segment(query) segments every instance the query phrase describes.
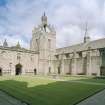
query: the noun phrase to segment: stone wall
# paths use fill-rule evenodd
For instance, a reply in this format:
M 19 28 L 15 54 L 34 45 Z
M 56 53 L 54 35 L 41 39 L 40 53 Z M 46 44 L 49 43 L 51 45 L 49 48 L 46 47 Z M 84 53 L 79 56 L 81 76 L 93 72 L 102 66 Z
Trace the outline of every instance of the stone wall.
M 10 50 L 9 47 L 7 51 L 7 49 L 0 49 L 0 68 L 2 68 L 2 74 L 4 75 L 8 74 L 13 75 L 15 75 L 16 71 L 14 70 L 16 70 L 16 66 L 17 64 L 21 64 L 22 66 L 22 74 L 33 74 L 34 72 L 35 67 L 37 69 L 38 69 L 38 65 L 37 67 L 38 61 L 38 54 L 32 53 L 23 52 Z
M 57 74 L 58 68 L 60 65 L 59 63 L 62 61 L 61 70 L 61 74 L 65 74 L 78 75 L 100 75 L 100 71 L 101 63 L 102 59 L 100 54 L 99 51 L 100 50 L 93 49 L 95 50 L 90 50 L 79 52 L 68 53 L 64 53 L 56 55 L 57 56 L 56 59 L 56 64 L 55 62 L 56 67 L 55 65 L 56 68 L 55 69 Z M 64 59 L 61 59 L 61 54 L 63 56 L 62 58 Z

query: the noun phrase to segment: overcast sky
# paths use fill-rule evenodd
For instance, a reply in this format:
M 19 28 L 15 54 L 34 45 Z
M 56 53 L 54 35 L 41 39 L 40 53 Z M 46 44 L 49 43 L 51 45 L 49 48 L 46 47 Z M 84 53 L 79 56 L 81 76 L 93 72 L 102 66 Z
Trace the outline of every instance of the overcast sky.
M 75 44 L 78 43 L 83 42 L 84 32 L 85 23 L 88 23 L 89 31 L 88 29 L 88 34 L 91 38 L 91 40 L 94 40 L 105 37 L 105 0 L 0 0 L 0 46 L 5 38 L 6 39 L 8 40 L 9 46 L 14 45 L 19 41 L 23 47 L 29 47 L 30 40 L 32 36 L 32 30 L 34 26 L 36 26 L 42 22 L 40 22 L 41 20 L 40 19 L 44 11 L 45 11 L 47 16 L 48 16 L 48 20 L 49 24 L 53 24 L 55 27 L 57 35 L 57 47 L 62 47 Z

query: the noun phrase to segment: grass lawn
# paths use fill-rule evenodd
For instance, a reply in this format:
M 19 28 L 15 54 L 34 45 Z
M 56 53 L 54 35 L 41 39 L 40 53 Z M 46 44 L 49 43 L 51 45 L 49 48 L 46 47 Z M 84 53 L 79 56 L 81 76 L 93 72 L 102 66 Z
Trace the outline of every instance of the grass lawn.
M 80 80 L 86 82 L 99 83 L 104 83 L 105 85 L 105 79 L 98 79 L 92 78 L 90 79 L 82 79 Z
M 92 77 L 86 76 L 64 76 L 60 77 L 61 79 L 68 80 L 81 80 L 92 79 Z
M 105 85 L 99 85 L 87 84 L 72 82 L 60 81 L 54 80 L 47 78 L 34 77 L 24 76 L 19 76 L 17 77 L 0 77 L 0 89 L 4 90 L 5 91 L 11 95 L 17 98 L 30 104 L 31 105 L 73 105 L 83 99 L 105 88 Z M 91 81 L 91 79 L 86 79 L 86 82 Z M 103 80 L 102 83 L 105 83 L 105 80 Z M 83 76 L 83 81 L 85 80 Z M 79 79 L 82 80 L 82 77 Z M 97 80 L 92 81 L 93 82 Z M 98 79 L 97 82 L 99 81 L 100 82 Z

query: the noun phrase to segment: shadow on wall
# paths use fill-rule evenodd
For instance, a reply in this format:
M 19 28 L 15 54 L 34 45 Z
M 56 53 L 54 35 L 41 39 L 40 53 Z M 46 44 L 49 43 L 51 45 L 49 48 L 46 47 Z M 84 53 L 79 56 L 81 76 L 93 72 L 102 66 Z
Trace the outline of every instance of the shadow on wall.
M 28 86 L 27 82 L 23 82 L 12 80 L 7 80 L 5 81 L 0 81 L 0 89 L 8 93 L 9 95 L 14 96 L 18 99 L 27 103 L 29 103 L 29 105 L 74 105 L 74 103 L 76 103 L 81 100 L 85 97 L 85 99 L 88 95 L 89 96 L 100 89 L 102 89 L 102 87 L 98 86 L 98 89 L 97 86 L 93 85 L 85 84 L 86 85 L 82 84 L 76 83 L 60 82 L 60 81 L 47 84 L 48 85 L 39 85 L 32 87 L 28 87 Z

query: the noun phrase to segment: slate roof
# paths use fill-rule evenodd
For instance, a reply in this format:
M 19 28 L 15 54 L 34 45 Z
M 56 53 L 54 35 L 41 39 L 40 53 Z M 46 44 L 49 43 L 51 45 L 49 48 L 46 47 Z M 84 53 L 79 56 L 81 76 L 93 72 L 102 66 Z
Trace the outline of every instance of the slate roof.
M 62 48 L 60 48 L 56 49 L 56 54 L 67 53 L 71 53 L 75 51 L 78 52 L 88 50 L 90 47 L 90 49 L 94 49 L 105 48 L 105 38 L 101 39 L 95 40 L 85 43 L 82 43 L 70 46 Z
M 29 50 L 24 48 L 18 48 L 15 46 L 10 47 L 6 47 L 0 46 L 1 51 L 2 50 L 15 51 L 19 52 L 28 53 L 37 54 L 39 52 Z

